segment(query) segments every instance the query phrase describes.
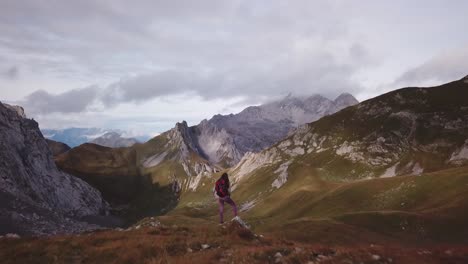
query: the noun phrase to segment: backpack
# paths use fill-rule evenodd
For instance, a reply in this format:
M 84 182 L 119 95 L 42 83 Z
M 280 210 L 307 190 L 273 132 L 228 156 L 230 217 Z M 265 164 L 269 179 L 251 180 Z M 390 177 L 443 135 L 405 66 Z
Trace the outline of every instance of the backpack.
M 229 183 L 224 179 L 220 179 L 216 181 L 215 188 L 216 194 L 220 197 L 224 197 L 229 195 Z

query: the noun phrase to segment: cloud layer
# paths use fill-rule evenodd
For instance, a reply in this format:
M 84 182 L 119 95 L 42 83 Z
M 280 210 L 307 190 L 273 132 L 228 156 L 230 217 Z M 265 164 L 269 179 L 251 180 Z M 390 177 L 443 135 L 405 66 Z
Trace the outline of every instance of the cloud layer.
M 200 119 L 208 117 L 199 107 L 223 101 L 233 103 L 235 107 L 220 104 L 220 110 L 207 107 L 212 111 L 233 111 L 248 104 L 259 103 L 291 92 L 297 95 L 318 93 L 331 98 L 342 92 L 348 92 L 366 99 L 379 93 L 405 85 L 414 85 L 455 79 L 468 74 L 468 35 L 460 31 L 460 26 L 468 23 L 466 13 L 468 2 L 464 1 L 383 1 L 365 0 L 354 2 L 340 0 L 324 1 L 297 0 L 291 1 L 261 0 L 257 1 L 237 0 L 141 0 L 137 1 L 117 0 L 92 0 L 72 1 L 50 0 L 3 0 L 0 9 L 0 86 L 2 99 L 19 102 L 25 106 L 29 114 L 40 119 L 48 115 L 48 124 L 53 124 L 52 116 L 62 124 L 68 119 L 77 122 L 82 115 L 99 112 L 117 116 L 121 108 L 131 103 L 134 118 L 142 112 L 156 111 L 151 107 L 162 100 L 175 100 L 177 104 L 165 105 L 165 116 L 175 122 L 180 118 L 180 102 L 187 102 L 186 98 L 196 98 L 197 102 L 191 102 Z M 132 114 L 123 122 L 130 123 Z
M 282 1 L 229 1 L 225 0 L 207 1 L 139 1 L 134 6 L 125 1 L 94 1 L 88 0 L 75 2 L 51 1 L 7 1 L 1 9 L 0 29 L 4 34 L 1 48 L 12 52 L 5 55 L 7 59 L 34 66 L 31 70 L 46 74 L 54 74 L 67 77 L 98 79 L 100 75 L 112 81 L 98 83 L 102 94 L 108 94 L 100 99 L 109 106 L 124 102 L 138 102 L 161 96 L 177 94 L 195 94 L 207 99 L 240 96 L 266 96 L 289 92 L 302 93 L 324 93 L 333 96 L 340 92 L 357 89 L 358 85 L 350 80 L 352 73 L 366 65 L 356 65 L 356 61 L 363 62 L 369 55 L 365 46 L 354 40 L 342 16 L 347 6 L 333 2 L 312 3 L 306 0 L 288 4 Z M 56 94 L 65 92 L 58 89 Z
M 57 95 L 51 94 L 43 90 L 37 90 L 26 97 L 22 104 L 28 107 L 28 111 L 35 114 L 62 113 L 73 113 L 86 111 L 90 105 L 94 103 L 97 98 L 98 91 L 96 87 L 85 87 L 87 88 L 74 89 Z
M 3 77 L 9 80 L 13 80 L 17 78 L 19 73 L 19 71 L 17 67 L 15 66 L 14 66 L 7 68 L 3 73 Z
M 468 44 L 466 47 L 445 52 L 436 56 L 419 66 L 410 69 L 403 73 L 395 82 L 398 83 L 410 84 L 430 81 L 445 82 L 456 80 L 468 75 Z

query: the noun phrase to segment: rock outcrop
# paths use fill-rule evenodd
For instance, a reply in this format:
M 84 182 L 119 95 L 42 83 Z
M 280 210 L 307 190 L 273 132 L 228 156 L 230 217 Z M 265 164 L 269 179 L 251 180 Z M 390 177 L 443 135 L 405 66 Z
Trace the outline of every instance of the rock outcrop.
M 170 161 L 174 161 L 181 165 L 187 177 L 182 178 L 181 188 L 183 189 L 196 190 L 202 177 L 209 176 L 220 169 L 213 165 L 205 158 L 204 150 L 200 147 L 197 127 L 188 127 L 186 121 L 177 123 L 175 127 L 167 132 L 159 136 L 166 137 L 167 143 L 163 146 L 164 159 Z M 162 154 L 155 154 L 160 158 Z
M 312 122 L 317 120 L 324 116 L 332 114 L 340 110 L 359 103 L 351 94 L 342 94 L 332 101 L 320 95 L 316 95 L 305 98 L 298 98 L 290 95 L 279 101 L 272 102 L 262 105 L 249 107 L 237 114 L 225 115 L 215 115 L 211 120 L 203 120 L 200 124 L 196 126 L 198 143 L 206 159 L 213 163 L 228 167 L 232 166 L 238 163 L 246 152 L 258 152 L 272 145 L 287 136 L 290 131 L 306 123 Z
M 103 199 L 100 192 L 81 180 L 58 170 L 55 164 L 50 150 L 46 141 L 40 131 L 37 122 L 25 118 L 24 111 L 18 107 L 7 107 L 0 102 L 0 193 L 2 200 L 0 207 L 0 218 L 3 224 L 10 226 L 14 229 L 19 229 L 23 233 L 30 233 L 37 234 L 55 232 L 72 232 L 76 229 L 85 229 L 90 227 L 84 223 L 78 223 L 74 219 L 90 215 L 107 214 L 108 204 Z M 75 221 L 76 225 L 69 224 Z
M 19 116 L 23 118 L 27 118 L 27 116 L 26 115 L 23 107 L 15 105 L 11 105 L 3 103 L 3 105 L 7 108 L 16 112 Z

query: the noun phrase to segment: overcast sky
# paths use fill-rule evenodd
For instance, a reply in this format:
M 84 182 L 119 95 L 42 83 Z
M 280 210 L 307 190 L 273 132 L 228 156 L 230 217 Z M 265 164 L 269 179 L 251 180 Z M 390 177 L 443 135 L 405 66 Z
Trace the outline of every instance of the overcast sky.
M 292 93 L 301 96 L 319 93 L 332 99 L 344 91 L 364 100 L 384 92 L 407 86 L 433 85 L 461 78 L 468 74 L 468 1 L 407 1 L 323 1 L 301 0 L 274 1 L 238 0 L 169 0 L 128 1 L 124 0 L 0 0 L 0 100 L 23 105 L 28 115 L 39 121 L 41 128 L 90 127 L 118 128 L 139 133 L 158 133 L 173 127 L 176 121 L 187 120 L 191 126 L 218 113 L 226 114 L 238 112 L 248 105 L 257 104 Z

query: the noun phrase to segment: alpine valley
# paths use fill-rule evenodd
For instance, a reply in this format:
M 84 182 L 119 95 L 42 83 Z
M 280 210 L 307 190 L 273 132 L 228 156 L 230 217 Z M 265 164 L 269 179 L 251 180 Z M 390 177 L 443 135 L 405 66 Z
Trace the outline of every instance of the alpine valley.
M 6 236 L 0 240 L 2 263 L 193 263 L 468 263 L 468 257 L 468 76 L 462 79 L 435 87 L 399 89 L 359 103 L 352 95 L 343 94 L 332 101 L 319 95 L 303 98 L 291 96 L 259 106 L 248 107 L 238 114 L 217 115 L 194 126 L 189 126 L 185 121 L 146 142 L 113 148 L 86 142 L 68 150 L 65 146 L 45 140 L 35 121 L 26 118 L 22 108 L 0 104 L 0 193 L 2 200 L 0 207 L 1 235 Z M 231 221 L 218 226 L 218 203 L 213 196 L 214 183 L 224 171 L 228 173 L 232 183 L 232 197 L 238 205 L 242 221 Z

